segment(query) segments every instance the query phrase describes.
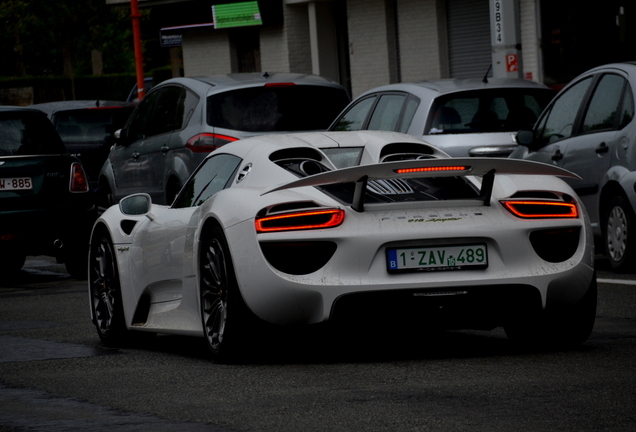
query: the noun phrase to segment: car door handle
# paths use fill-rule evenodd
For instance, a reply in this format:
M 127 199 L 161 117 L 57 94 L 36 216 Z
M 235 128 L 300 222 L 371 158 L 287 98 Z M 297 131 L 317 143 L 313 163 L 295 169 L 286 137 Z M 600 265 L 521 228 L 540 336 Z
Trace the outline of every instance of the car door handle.
M 596 148 L 595 152 L 598 154 L 607 153 L 609 150 L 609 148 L 605 142 L 603 142 Z
M 132 158 L 135 159 L 136 159 L 141 155 L 137 152 L 133 152 L 132 154 Z
M 166 154 L 169 150 L 169 146 L 167 145 L 162 145 L 160 149 L 163 154 Z
M 552 160 L 555 161 L 561 160 L 563 158 L 563 154 L 561 153 L 559 149 L 557 149 L 552 156 Z

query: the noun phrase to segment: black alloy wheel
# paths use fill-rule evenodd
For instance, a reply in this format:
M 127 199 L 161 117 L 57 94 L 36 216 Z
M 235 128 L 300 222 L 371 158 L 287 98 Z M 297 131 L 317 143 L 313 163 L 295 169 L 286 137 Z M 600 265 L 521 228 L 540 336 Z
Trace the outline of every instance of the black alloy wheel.
M 630 271 L 636 257 L 636 233 L 633 232 L 635 220 L 634 213 L 629 202 L 623 196 L 619 195 L 613 198 L 608 206 L 604 215 L 603 234 L 606 255 L 612 268 L 616 271 Z
M 240 295 L 233 268 L 230 253 L 224 236 L 220 228 L 214 226 L 203 240 L 200 258 L 200 294 L 202 323 L 207 347 L 215 361 L 227 362 L 235 359 L 245 341 L 246 315 L 246 308 Z
M 105 345 L 116 345 L 125 342 L 128 333 L 125 323 L 120 283 L 114 247 L 108 234 L 102 229 L 98 229 L 92 240 L 89 255 L 89 280 L 91 303 L 93 310 L 93 320 L 100 338 Z

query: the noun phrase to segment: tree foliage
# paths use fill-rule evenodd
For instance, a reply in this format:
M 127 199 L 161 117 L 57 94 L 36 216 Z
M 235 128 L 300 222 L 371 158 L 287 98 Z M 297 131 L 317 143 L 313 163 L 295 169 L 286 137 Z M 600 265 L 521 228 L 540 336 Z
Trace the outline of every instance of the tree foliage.
M 69 76 L 90 75 L 92 71 L 91 51 L 95 50 L 102 53 L 103 65 L 103 73 L 134 73 L 134 53 L 130 9 L 126 8 L 117 9 L 106 4 L 105 0 L 55 0 L 0 0 L 0 22 L 6 31 L 0 32 L 0 76 L 47 76 L 64 75 Z

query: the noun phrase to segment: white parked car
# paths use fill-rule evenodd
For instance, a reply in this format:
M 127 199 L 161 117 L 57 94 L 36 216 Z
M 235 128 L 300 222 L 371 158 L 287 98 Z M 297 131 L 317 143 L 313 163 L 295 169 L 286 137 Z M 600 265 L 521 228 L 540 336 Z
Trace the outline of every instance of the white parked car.
M 329 127 L 330 131 L 380 130 L 403 132 L 422 139 L 455 157 L 507 157 L 517 146 L 515 135 L 518 130 L 531 127 L 556 92 L 541 84 L 527 80 L 515 79 L 487 78 L 487 80 L 477 79 L 449 79 L 390 84 L 372 89 L 362 94 L 349 104 Z
M 170 333 L 203 337 L 215 359 L 223 361 L 242 352 L 254 328 L 263 323 L 284 325 L 373 320 L 448 327 L 491 329 L 503 325 L 509 336 L 520 341 L 539 341 L 567 345 L 583 343 L 591 332 L 595 320 L 596 292 L 593 244 L 588 218 L 574 191 L 557 176 L 572 176 L 570 172 L 544 164 L 508 159 L 451 157 L 415 137 L 397 133 L 363 131 L 260 136 L 230 143 L 211 153 L 192 175 L 171 206 L 151 204 L 148 194 L 130 195 L 106 211 L 95 224 L 90 245 L 89 288 L 92 319 L 104 344 L 119 344 L 133 332 Z

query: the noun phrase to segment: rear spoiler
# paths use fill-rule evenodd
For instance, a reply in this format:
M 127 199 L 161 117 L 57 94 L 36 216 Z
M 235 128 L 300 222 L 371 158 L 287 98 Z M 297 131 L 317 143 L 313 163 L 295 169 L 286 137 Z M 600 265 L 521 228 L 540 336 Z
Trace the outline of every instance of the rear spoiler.
M 562 168 L 539 162 L 515 159 L 497 158 L 450 158 L 446 159 L 428 159 L 403 161 L 356 166 L 322 173 L 302 178 L 266 191 L 262 195 L 281 190 L 310 186 L 321 186 L 330 184 L 355 183 L 356 187 L 352 207 L 358 211 L 363 211 L 363 198 L 368 180 L 400 178 L 475 176 L 483 176 L 480 199 L 488 206 L 492 191 L 495 173 L 513 175 L 546 175 L 581 179 L 578 175 Z

